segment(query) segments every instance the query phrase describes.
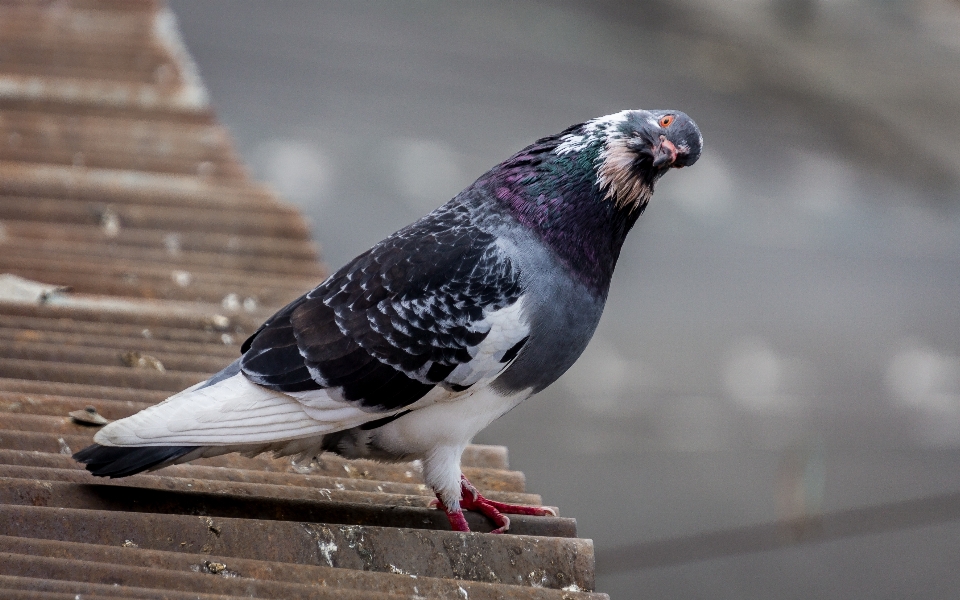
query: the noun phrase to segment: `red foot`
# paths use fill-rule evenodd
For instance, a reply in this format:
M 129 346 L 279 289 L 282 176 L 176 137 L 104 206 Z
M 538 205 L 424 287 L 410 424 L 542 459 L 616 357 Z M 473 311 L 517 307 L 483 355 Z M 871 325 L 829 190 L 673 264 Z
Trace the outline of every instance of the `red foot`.
M 505 533 L 509 528 L 511 520 L 502 513 L 542 516 L 556 516 L 556 512 L 549 507 L 517 505 L 488 500 L 480 494 L 465 476 L 461 475 L 461 495 L 460 506 L 461 510 L 453 511 L 448 510 L 438 496 L 436 506 L 444 510 L 453 530 L 467 532 L 469 528 L 463 514 L 462 509 L 478 511 L 492 520 L 498 527 L 490 533 Z

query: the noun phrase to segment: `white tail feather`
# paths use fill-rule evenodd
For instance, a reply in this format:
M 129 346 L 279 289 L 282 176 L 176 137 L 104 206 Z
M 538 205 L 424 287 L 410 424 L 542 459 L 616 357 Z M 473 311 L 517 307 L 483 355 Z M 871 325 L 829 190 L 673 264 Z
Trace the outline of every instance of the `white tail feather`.
M 94 441 L 105 446 L 155 446 L 172 445 L 223 446 L 270 445 L 280 441 L 314 437 L 358 425 L 383 415 L 368 413 L 349 405 L 326 398 L 323 390 L 312 392 L 313 406 L 305 407 L 300 399 L 253 384 L 242 375 L 238 374 L 208 387 L 198 388 L 194 386 L 134 415 L 109 424 L 96 434 Z

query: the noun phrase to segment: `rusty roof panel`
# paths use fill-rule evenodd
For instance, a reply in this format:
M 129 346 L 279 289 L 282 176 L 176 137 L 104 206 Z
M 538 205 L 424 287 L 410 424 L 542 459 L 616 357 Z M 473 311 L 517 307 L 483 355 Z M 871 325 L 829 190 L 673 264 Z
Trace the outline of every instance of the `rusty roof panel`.
M 134 107 L 141 110 L 206 111 L 209 106 L 207 94 L 180 39 L 172 12 L 154 2 L 131 2 L 109 4 L 97 2 L 82 3 L 5 2 L 0 5 L 0 34 L 5 50 L 0 56 L 0 100 L 26 100 L 110 107 Z
M 102 226 L 108 237 L 125 227 L 166 231 L 206 231 L 238 235 L 250 235 L 298 239 L 308 234 L 307 228 L 296 212 L 278 207 L 261 206 L 256 208 L 242 207 L 234 212 L 229 212 L 223 207 L 192 207 L 182 210 L 173 210 L 168 206 L 139 203 L 134 204 L 106 203 L 101 200 L 90 202 L 73 202 L 63 198 L 27 198 L 15 196 L 0 196 L 0 219 L 14 217 L 20 220 L 51 223 L 62 222 Z
M 471 600 L 492 600 L 502 598 L 502 588 L 479 582 L 454 581 L 422 577 L 414 578 L 367 571 L 356 571 L 320 566 L 272 563 L 264 561 L 141 549 L 139 553 L 134 553 L 125 548 L 67 542 L 53 543 L 46 540 L 22 539 L 0 536 L 0 551 L 32 556 L 59 558 L 89 557 L 103 563 L 137 566 L 146 563 L 156 568 L 189 572 L 211 572 L 202 565 L 213 563 L 225 565 L 227 570 L 264 579 L 313 584 L 324 580 L 331 588 L 336 581 L 342 587 L 408 595 L 417 594 L 423 597 L 461 599 L 465 596 L 457 589 L 461 587 Z M 541 599 L 560 598 L 564 596 L 555 590 L 540 588 L 528 588 L 528 593 L 516 598 Z M 582 598 L 601 598 L 596 594 L 583 594 Z
M 268 190 L 249 180 L 237 180 L 223 181 L 212 178 L 198 162 L 197 173 L 183 174 L 137 170 L 96 168 L 82 164 L 65 165 L 8 160 L 0 163 L 0 172 L 3 176 L 0 190 L 4 195 L 51 196 L 69 200 L 99 200 L 110 202 L 181 207 L 247 208 L 265 212 L 283 210 L 284 206 Z M 172 149 L 178 153 L 184 145 L 199 145 L 201 141 L 193 141 Z M 286 213 L 295 214 L 294 209 L 286 208 Z M 12 144 L 9 135 L 5 143 Z M 242 169 L 243 165 L 237 164 L 236 169 Z M 131 156 L 130 161 L 137 160 Z
M 5 552 L 0 552 L 0 574 L 31 578 L 39 578 L 96 584 L 107 581 L 113 586 L 119 586 L 199 593 L 216 591 L 230 596 L 279 599 L 303 597 L 314 598 L 397 598 L 399 596 L 357 590 L 325 589 L 319 586 L 260 580 L 249 578 L 213 578 L 199 572 L 178 572 L 138 565 L 125 565 L 119 569 L 113 565 L 90 561 L 25 555 Z M 77 589 L 71 585 L 68 589 Z
M 143 171 L 190 175 L 201 175 L 209 179 L 231 179 L 244 177 L 247 171 L 237 160 L 225 130 L 220 126 L 209 124 L 184 124 L 172 127 L 167 123 L 157 121 L 54 114 L 11 110 L 7 109 L 0 116 L 0 162 L 42 163 L 75 167 L 114 169 L 136 168 Z
M 7 466 L 0 465 L 0 504 L 60 507 L 109 511 L 128 511 L 148 513 L 204 515 L 214 517 L 388 527 L 402 527 L 429 530 L 446 530 L 449 526 L 444 513 L 428 507 L 430 498 L 421 496 L 318 489 L 303 487 L 240 482 L 210 481 L 180 477 L 146 476 L 130 481 L 126 479 L 93 483 L 79 471 Z M 573 538 L 577 534 L 572 519 L 556 517 L 538 518 L 519 515 L 511 520 L 511 534 Z M 470 512 L 466 517 L 474 531 L 490 531 L 494 526 L 482 515 Z
M 0 221 L 0 243 L 11 247 L 20 241 L 35 240 L 51 240 L 89 244 L 99 244 L 105 248 L 125 247 L 133 251 L 148 250 L 163 250 L 173 257 L 192 251 L 220 254 L 228 261 L 235 256 L 266 257 L 275 259 L 288 257 L 292 260 L 313 262 L 312 268 L 316 268 L 316 247 L 310 240 L 286 239 L 252 235 L 246 236 L 205 232 L 174 232 L 128 228 L 110 231 L 99 223 L 91 226 L 71 223 L 45 224 L 13 219 Z
M 137 333 L 147 329 L 148 333 L 142 336 L 149 339 L 163 331 L 169 339 L 217 342 L 223 332 L 253 331 L 261 320 L 243 312 L 228 313 L 219 306 L 145 300 L 114 299 L 104 296 L 67 295 L 51 297 L 41 304 L 0 302 L 0 314 L 9 317 L 35 317 L 54 320 L 51 326 L 67 326 L 74 325 L 89 330 L 90 324 L 99 324 L 103 334 L 111 334 L 114 330 Z
M 0 377 L 0 393 L 18 393 L 29 394 L 31 399 L 36 395 L 55 395 L 67 397 L 95 398 L 108 401 L 148 401 L 159 402 L 168 396 L 165 392 L 144 390 L 132 388 L 118 388 L 100 385 L 87 385 L 71 384 Z M 11 405 L 15 410 L 18 406 L 15 401 Z
M 235 359 L 241 341 L 278 307 L 320 282 L 326 273 L 302 216 L 248 176 L 225 129 L 213 119 L 206 93 L 165 6 L 151 0 L 78 0 L 54 2 L 0 0 L 0 271 L 47 284 L 25 295 L 0 295 L 0 596 L 12 598 L 377 598 L 606 598 L 593 592 L 593 543 L 576 538 L 576 521 L 567 517 L 512 517 L 512 535 L 487 536 L 491 524 L 477 513 L 467 516 L 475 534 L 452 533 L 443 514 L 429 507 L 432 496 L 416 463 L 384 464 L 325 455 L 309 463 L 226 454 L 120 480 L 95 480 L 69 456 L 90 442 L 97 427 L 85 423 L 126 417 L 205 377 Z M 462 470 L 485 494 L 499 501 L 541 505 L 541 496 L 527 492 L 524 474 L 510 470 L 503 447 L 468 446 Z
M 100 336 L 105 339 L 129 339 L 145 342 L 154 341 L 164 341 L 183 344 L 183 351 L 195 346 L 195 352 L 212 352 L 223 342 L 221 332 L 225 330 L 199 323 L 182 327 L 170 326 L 158 320 L 124 322 L 100 320 L 88 321 L 83 318 L 90 315 L 89 311 L 58 311 L 61 315 L 48 318 L 32 318 L 34 306 L 12 306 L 0 301 L 0 325 L 2 335 L 25 341 L 40 340 L 40 335 L 45 334 L 66 336 L 75 335 L 78 341 L 89 341 L 91 336 Z M 229 354 L 235 356 L 236 348 L 230 348 Z M 96 342 L 88 345 L 101 346 L 103 342 Z M 52 307 L 44 307 L 47 313 Z
M 150 477 L 161 477 L 195 479 L 271 485 L 287 487 L 304 487 L 336 493 L 359 493 L 413 496 L 432 498 L 432 493 L 422 482 L 419 473 L 413 472 L 407 481 L 398 481 L 393 478 L 362 478 L 350 477 L 351 473 L 340 472 L 335 475 L 325 475 L 309 466 L 296 473 L 258 470 L 248 463 L 237 466 L 212 466 L 208 464 L 192 463 L 172 466 L 153 475 L 137 475 L 123 481 L 133 482 Z M 54 453 L 50 451 L 0 448 L 0 464 L 8 466 L 33 467 L 51 470 L 70 470 L 89 479 L 70 457 L 59 453 L 59 445 Z M 500 501 L 542 505 L 540 495 L 521 492 L 489 490 L 490 496 Z M 13 446 L 24 436 L 31 436 L 41 445 L 46 444 L 49 450 L 54 450 L 48 442 L 53 436 L 37 436 L 32 432 L 11 432 L 9 440 Z M 66 443 L 72 441 L 87 443 L 86 439 L 67 435 L 59 437 Z M 478 466 L 464 460 L 464 466 Z
M 138 547 L 157 550 L 211 553 L 232 557 L 383 572 L 522 585 L 535 585 L 557 589 L 573 585 L 580 589 L 593 589 L 593 547 L 588 541 L 575 538 L 514 535 L 491 535 L 405 528 L 331 524 L 259 519 L 246 519 L 197 515 L 128 512 L 6 504 L 0 504 L 0 535 L 51 539 L 122 547 L 127 540 Z
M 428 488 L 420 484 L 406 484 L 406 493 L 388 490 L 390 482 L 379 482 L 373 489 L 357 489 L 356 480 L 318 476 L 302 481 L 306 476 L 278 473 L 267 473 L 244 469 L 192 465 L 189 469 L 101 482 L 97 485 L 222 494 L 239 494 L 245 498 L 258 497 L 381 505 L 391 510 L 398 506 L 428 507 L 433 497 Z M 56 464 L 70 460 L 69 456 L 26 450 L 1 450 L 5 462 L 0 465 L 0 477 L 35 480 L 90 484 L 90 478 L 84 470 L 61 464 L 61 468 L 24 463 Z M 540 534 L 572 537 L 575 533 L 574 524 L 568 519 L 542 521 L 528 518 L 521 523 L 522 527 Z M 498 501 L 540 505 L 540 497 L 535 494 L 493 492 L 490 497 Z M 322 521 L 330 522 L 338 512 L 352 522 L 359 518 L 352 509 L 346 510 L 331 505 L 330 516 L 325 512 Z M 431 520 L 431 528 L 444 529 L 443 515 L 432 512 L 414 516 Z M 129 510 L 143 510 L 143 506 L 133 504 L 134 494 L 122 496 L 131 499 Z M 184 512 L 191 502 L 176 504 L 177 512 Z M 486 525 L 483 519 L 474 518 L 481 530 Z M 419 520 L 413 520 L 414 525 L 423 527 Z M 386 519 L 393 519 L 392 512 L 387 512 Z M 254 513 L 240 513 L 247 519 Z M 218 506 L 215 510 L 222 511 L 226 506 Z M 258 510 L 262 506 L 257 503 L 253 507 Z

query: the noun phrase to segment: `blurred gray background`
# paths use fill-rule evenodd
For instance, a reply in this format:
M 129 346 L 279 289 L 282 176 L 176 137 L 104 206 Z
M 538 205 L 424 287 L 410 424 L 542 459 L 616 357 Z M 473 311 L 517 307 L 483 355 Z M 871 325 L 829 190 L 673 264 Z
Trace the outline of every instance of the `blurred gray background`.
M 307 214 L 332 269 L 454 195 L 490 167 L 536 138 L 623 108 L 675 108 L 689 113 L 702 128 L 706 150 L 696 167 L 668 174 L 625 247 L 600 329 L 582 359 L 561 381 L 482 432 L 477 442 L 509 445 L 512 466 L 526 473 L 530 488 L 578 519 L 581 536 L 595 539 L 600 589 L 617 598 L 957 598 L 960 579 L 960 510 L 916 515 L 912 528 L 888 521 L 871 531 L 751 553 L 722 536 L 707 556 L 622 566 L 664 540 L 804 517 L 960 492 L 960 78 L 960 3 L 956 0 L 698 0 L 450 3 L 430 0 L 378 2 L 172 1 L 173 8 L 222 121 L 230 127 L 252 171 Z

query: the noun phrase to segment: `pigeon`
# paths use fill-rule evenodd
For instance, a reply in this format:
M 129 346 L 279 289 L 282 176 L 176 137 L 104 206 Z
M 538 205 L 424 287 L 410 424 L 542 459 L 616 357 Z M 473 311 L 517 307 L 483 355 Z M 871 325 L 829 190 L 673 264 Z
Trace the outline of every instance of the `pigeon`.
M 214 376 L 132 416 L 109 423 L 96 434 L 94 444 L 73 455 L 95 476 L 118 477 L 236 451 L 250 457 L 265 452 L 311 460 L 324 452 L 382 461 L 421 460 L 424 480 L 436 494 L 433 506 L 445 511 L 453 531 L 470 531 L 462 510 L 477 510 L 493 520 L 496 534 L 509 529 L 509 514 L 553 515 L 550 508 L 500 503 L 483 497 L 461 472 L 460 459 L 466 445 L 486 426 L 559 378 L 579 358 L 597 327 L 623 241 L 651 199 L 656 182 L 667 170 L 695 164 L 702 151 L 702 134 L 685 113 L 673 110 L 626 110 L 578 124 L 529 145 L 490 170 L 447 203 L 371 247 L 317 286 L 270 317 L 241 347 L 241 357 Z

